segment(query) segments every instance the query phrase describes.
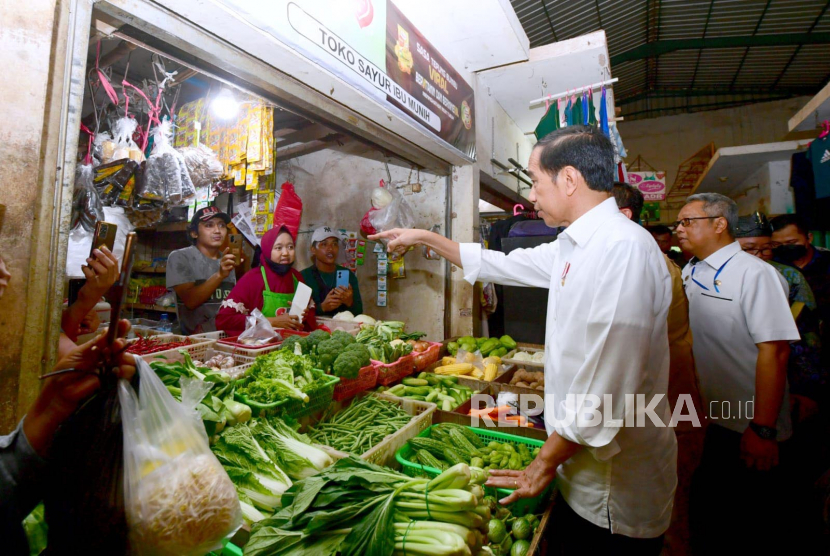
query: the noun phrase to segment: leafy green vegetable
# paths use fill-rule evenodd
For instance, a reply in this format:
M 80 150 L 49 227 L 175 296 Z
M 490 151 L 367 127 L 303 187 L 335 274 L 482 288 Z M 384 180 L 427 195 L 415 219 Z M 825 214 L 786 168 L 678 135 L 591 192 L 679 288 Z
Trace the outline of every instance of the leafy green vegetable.
M 261 403 L 268 403 L 273 402 L 282 398 L 292 398 L 300 400 L 305 403 L 309 403 L 309 396 L 291 383 L 285 380 L 260 377 L 237 389 L 240 394 L 248 398 L 249 400 Z
M 309 343 L 306 337 L 301 336 L 297 335 L 293 335 L 286 338 L 281 345 L 281 350 L 285 350 L 294 353 L 295 350 L 294 345 L 299 344 L 301 348 L 302 354 L 308 354 L 310 350 L 309 349 Z
M 348 333 L 342 330 L 335 330 L 332 334 L 330 338 L 338 340 L 343 344 L 347 346 L 356 342 L 355 337 Z
M 280 418 L 274 418 L 269 421 L 259 420 L 251 424 L 251 428 L 256 439 L 270 458 L 274 462 L 293 479 L 302 479 L 316 474 L 333 463 L 331 457 L 325 452 L 311 445 L 311 441 L 307 436 L 299 434 L 289 427 Z
M 319 343 L 330 338 L 330 334 L 323 330 L 315 330 L 309 334 L 306 338 L 307 344 L 308 344 L 309 352 L 315 351 Z

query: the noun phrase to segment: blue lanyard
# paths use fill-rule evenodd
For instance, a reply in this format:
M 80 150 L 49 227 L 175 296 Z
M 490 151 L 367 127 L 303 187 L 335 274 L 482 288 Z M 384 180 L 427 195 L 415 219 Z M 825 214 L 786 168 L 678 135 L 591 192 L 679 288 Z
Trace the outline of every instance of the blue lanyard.
M 714 277 L 713 282 L 713 286 L 716 292 L 720 294 L 719 287 L 718 289 L 719 284 L 718 277 L 725 267 L 731 260 L 735 255 L 734 255 L 722 264 L 717 271 Z M 708 288 L 694 278 L 694 274 L 696 270 L 696 265 L 692 267 L 691 277 L 693 282 L 694 282 L 704 290 L 709 291 L 709 288 Z

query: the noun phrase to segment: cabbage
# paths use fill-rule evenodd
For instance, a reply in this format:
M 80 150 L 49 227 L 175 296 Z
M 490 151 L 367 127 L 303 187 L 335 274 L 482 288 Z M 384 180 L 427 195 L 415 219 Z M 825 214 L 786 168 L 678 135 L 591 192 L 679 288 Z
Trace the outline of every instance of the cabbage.
M 349 311 L 343 311 L 334 315 L 333 320 L 336 320 L 348 322 L 355 322 L 355 316 Z
M 377 321 L 373 318 L 365 314 L 361 314 L 355 317 L 354 316 L 354 321 L 362 324 L 375 325 Z

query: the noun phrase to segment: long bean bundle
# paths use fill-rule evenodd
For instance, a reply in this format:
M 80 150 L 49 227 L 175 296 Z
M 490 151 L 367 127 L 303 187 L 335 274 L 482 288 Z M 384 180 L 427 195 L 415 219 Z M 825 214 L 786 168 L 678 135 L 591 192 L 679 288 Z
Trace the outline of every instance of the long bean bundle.
M 316 443 L 325 445 L 340 451 L 360 455 L 371 449 L 389 435 L 395 433 L 409 423 L 413 416 L 404 411 L 398 404 L 369 395 L 356 400 L 347 408 L 336 413 L 327 410 L 318 424 L 309 428 L 307 435 Z

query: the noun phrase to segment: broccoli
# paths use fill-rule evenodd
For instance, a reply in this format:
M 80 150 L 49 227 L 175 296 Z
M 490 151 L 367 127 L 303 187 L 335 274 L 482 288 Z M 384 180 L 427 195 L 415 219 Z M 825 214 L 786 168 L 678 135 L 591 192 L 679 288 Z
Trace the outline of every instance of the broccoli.
M 316 352 L 317 353 L 318 365 L 325 370 L 329 370 L 337 357 L 344 349 L 342 342 L 336 339 L 329 339 L 323 341 L 318 344 Z
M 341 340 L 344 345 L 347 345 L 355 343 L 355 338 L 350 334 L 342 330 L 335 330 L 330 337 L 333 339 L 337 339 Z
M 366 366 L 370 364 L 370 354 L 368 349 L 362 344 L 356 343 L 352 343 L 345 347 L 342 353 L 356 353 L 359 357 L 361 368 Z
M 306 338 L 307 344 L 310 352 L 316 348 L 323 341 L 330 339 L 330 335 L 326 331 L 322 330 L 315 330 L 309 334 Z
M 354 379 L 358 378 L 359 372 L 362 367 L 359 353 L 355 351 L 348 351 L 340 354 L 336 359 L 333 366 L 333 374 L 342 378 L 350 379 Z
M 299 344 L 302 350 L 302 353 L 306 354 L 309 352 L 307 339 L 305 337 L 294 335 L 286 338 L 281 345 L 281 349 L 284 349 L 289 351 L 294 352 L 294 345 Z

